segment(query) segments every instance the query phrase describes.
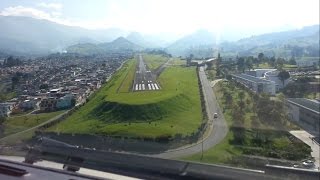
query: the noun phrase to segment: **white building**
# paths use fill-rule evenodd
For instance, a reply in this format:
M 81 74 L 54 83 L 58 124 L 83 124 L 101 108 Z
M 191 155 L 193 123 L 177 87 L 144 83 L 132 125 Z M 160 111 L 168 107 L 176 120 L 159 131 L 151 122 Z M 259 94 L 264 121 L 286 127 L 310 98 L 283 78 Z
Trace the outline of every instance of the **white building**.
M 281 73 L 277 70 L 273 71 L 270 71 L 265 73 L 264 76 L 265 79 L 268 80 L 275 82 L 276 86 L 276 91 L 278 91 L 286 86 L 291 80 L 290 78 L 286 79 L 283 83 L 278 76 L 279 73 Z
M 296 61 L 298 67 L 310 67 L 319 65 L 319 59 L 311 59 L 313 60 L 309 59 L 311 60 L 300 60 Z
M 30 100 L 24 100 L 24 101 L 20 103 L 20 108 L 25 109 L 34 109 L 36 106 L 36 102 L 37 104 L 36 100 L 32 99 Z
M 7 117 L 11 114 L 13 107 L 13 103 L 0 103 L 0 117 Z
M 276 87 L 276 91 L 278 91 L 283 88 L 289 83 L 291 79 L 290 78 L 284 81 L 284 83 L 282 82 L 278 76 L 279 72 L 277 69 L 253 69 L 255 70 L 246 71 L 245 73 L 252 76 L 263 79 L 275 82 Z
M 266 80 L 249 75 L 245 74 L 239 74 L 235 75 L 232 75 L 234 80 L 242 84 L 252 91 L 256 93 L 266 93 L 271 95 L 275 95 L 275 83 L 272 81 Z

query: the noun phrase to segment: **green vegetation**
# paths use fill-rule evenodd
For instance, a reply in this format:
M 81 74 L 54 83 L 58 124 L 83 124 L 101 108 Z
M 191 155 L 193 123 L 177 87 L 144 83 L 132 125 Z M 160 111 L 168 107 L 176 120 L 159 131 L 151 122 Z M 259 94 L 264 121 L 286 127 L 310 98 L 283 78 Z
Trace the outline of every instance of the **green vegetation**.
M 154 70 L 161 66 L 163 64 L 167 62 L 168 60 L 168 58 L 161 55 L 152 55 L 146 54 L 143 56 L 146 63 L 151 70 Z
M 4 92 L 0 92 L 0 101 L 4 101 L 12 99 L 12 98 L 16 97 L 16 93 L 14 92 L 7 92 L 9 93 Z
M 4 127 L 4 131 L 3 135 L 6 136 L 12 134 L 28 129 L 44 122 L 64 112 L 65 111 L 55 111 L 57 112 L 44 113 L 38 114 L 34 114 L 19 116 L 15 116 L 7 118 L 5 122 L 3 123 Z
M 109 82 L 104 86 L 82 107 L 64 121 L 48 129 L 48 131 L 53 131 L 69 133 L 95 134 L 145 138 L 171 137 L 178 133 L 184 136 L 192 134 L 199 128 L 202 121 L 202 117 L 200 101 L 200 95 L 196 70 L 196 67 L 187 67 L 173 66 L 165 69 L 157 79 L 161 87 L 161 90 L 155 91 L 125 92 L 117 93 L 117 90 L 121 83 L 126 81 L 128 68 L 123 68 L 117 72 Z M 149 55 L 144 59 L 154 59 L 151 61 L 156 61 L 158 56 L 152 57 Z
M 226 164 L 240 166 L 247 166 L 246 162 L 239 163 L 237 159 L 245 157 L 249 155 L 290 160 L 301 160 L 309 157 L 311 150 L 308 146 L 288 133 L 286 130 L 297 128 L 288 122 L 283 112 L 281 100 L 276 101 L 272 101 L 266 96 L 259 96 L 251 94 L 231 82 L 225 83 L 220 81 L 214 89 L 220 105 L 223 108 L 224 116 L 230 129 L 225 139 L 220 143 L 214 147 L 204 152 L 202 160 L 200 153 L 187 157 L 183 158 L 184 160 L 199 161 L 210 163 Z
M 133 60 L 130 60 L 126 63 L 123 66 L 123 68 L 127 70 L 127 72 L 126 76 L 123 80 L 119 88 L 118 92 L 122 93 L 123 92 L 125 93 L 130 92 L 130 91 L 132 87 L 135 74 L 137 61 L 135 59 L 131 59 Z

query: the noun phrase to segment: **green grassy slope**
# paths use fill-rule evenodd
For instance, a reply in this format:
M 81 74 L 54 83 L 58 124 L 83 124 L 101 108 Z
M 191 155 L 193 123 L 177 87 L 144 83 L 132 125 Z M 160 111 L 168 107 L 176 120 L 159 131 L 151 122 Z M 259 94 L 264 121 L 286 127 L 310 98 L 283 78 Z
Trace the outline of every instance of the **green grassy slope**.
M 156 137 L 168 135 L 174 135 L 178 133 L 185 135 L 193 133 L 200 126 L 202 119 L 199 90 L 196 69 L 193 67 L 169 67 L 159 76 L 158 81 L 162 89 L 158 91 L 125 92 L 123 91 L 117 93 L 117 89 L 121 86 L 122 82 L 126 81 L 128 68 L 123 68 L 115 74 L 111 80 L 97 92 L 95 96 L 86 104 L 68 118 L 68 119 L 47 130 L 54 131 L 72 133 L 98 134 L 107 135 L 113 135 L 141 137 Z

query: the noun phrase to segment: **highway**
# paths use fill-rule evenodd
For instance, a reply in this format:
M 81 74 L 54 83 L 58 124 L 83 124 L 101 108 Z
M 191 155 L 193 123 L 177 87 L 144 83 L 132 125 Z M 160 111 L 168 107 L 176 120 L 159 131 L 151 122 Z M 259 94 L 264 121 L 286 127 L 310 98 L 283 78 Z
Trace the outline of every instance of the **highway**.
M 206 110 L 208 114 L 208 123 L 209 133 L 203 137 L 203 139 L 193 144 L 184 146 L 176 149 L 172 149 L 160 154 L 154 155 L 150 156 L 172 159 L 170 158 L 176 158 L 191 155 L 196 153 L 200 153 L 203 149 L 204 151 L 209 149 L 217 144 L 223 140 L 228 132 L 228 128 L 222 112 L 218 104 L 210 83 L 207 78 L 203 67 L 199 67 L 199 72 L 200 80 L 202 85 L 205 101 L 206 106 Z M 218 118 L 214 118 L 214 114 L 216 111 L 218 114 Z
M 133 91 L 137 91 L 154 90 L 160 90 L 160 86 L 159 85 L 156 81 L 156 77 L 151 71 L 145 63 L 141 54 L 138 55 L 138 60 L 137 69 L 135 75 L 135 77 L 132 89 Z

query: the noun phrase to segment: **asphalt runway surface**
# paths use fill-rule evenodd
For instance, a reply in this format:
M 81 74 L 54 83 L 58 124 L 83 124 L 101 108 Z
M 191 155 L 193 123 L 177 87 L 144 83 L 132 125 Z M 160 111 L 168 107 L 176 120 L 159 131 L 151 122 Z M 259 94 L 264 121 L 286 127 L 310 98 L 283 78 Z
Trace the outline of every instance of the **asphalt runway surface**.
M 145 63 L 141 54 L 139 54 L 138 57 L 138 63 L 137 65 L 135 77 L 132 89 L 134 91 L 141 91 L 156 90 L 160 90 L 161 88 L 157 82 L 156 81 L 156 77 L 151 71 Z

